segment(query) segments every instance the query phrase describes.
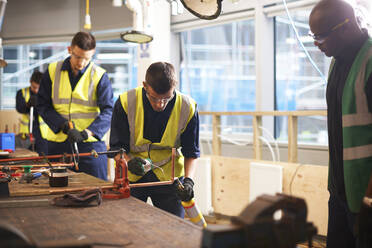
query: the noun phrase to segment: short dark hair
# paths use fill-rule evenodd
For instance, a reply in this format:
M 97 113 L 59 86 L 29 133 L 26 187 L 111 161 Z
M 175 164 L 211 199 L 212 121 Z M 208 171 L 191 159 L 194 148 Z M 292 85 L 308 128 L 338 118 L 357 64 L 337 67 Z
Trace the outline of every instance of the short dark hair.
M 43 74 L 39 71 L 35 70 L 37 71 L 34 71 L 32 75 L 31 74 L 30 82 L 35 82 L 36 84 L 40 84 L 41 82 L 42 76 Z
M 156 62 L 152 64 L 151 64 L 147 70 L 145 79 L 147 84 L 158 94 L 163 94 L 167 93 L 170 89 L 176 85 L 177 83 L 175 75 L 175 70 L 172 64 L 165 62 Z
M 87 51 L 95 49 L 96 45 L 95 37 L 90 33 L 86 32 L 79 32 L 75 34 L 71 42 L 71 47 L 76 46 L 77 46 L 81 49 Z

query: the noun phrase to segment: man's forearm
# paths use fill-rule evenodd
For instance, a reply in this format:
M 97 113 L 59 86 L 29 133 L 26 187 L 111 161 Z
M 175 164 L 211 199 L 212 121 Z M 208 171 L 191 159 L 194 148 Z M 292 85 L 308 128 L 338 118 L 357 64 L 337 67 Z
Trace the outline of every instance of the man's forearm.
M 196 166 L 196 159 L 198 158 L 184 158 L 184 163 L 185 177 L 193 178 L 195 174 Z

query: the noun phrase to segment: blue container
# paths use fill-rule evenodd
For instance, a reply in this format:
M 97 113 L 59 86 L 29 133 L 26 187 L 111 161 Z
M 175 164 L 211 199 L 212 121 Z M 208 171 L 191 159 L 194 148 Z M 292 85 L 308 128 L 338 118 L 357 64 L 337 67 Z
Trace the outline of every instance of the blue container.
M 15 134 L 13 133 L 0 133 L 0 149 L 2 150 L 7 149 L 11 149 L 13 152 L 15 149 Z

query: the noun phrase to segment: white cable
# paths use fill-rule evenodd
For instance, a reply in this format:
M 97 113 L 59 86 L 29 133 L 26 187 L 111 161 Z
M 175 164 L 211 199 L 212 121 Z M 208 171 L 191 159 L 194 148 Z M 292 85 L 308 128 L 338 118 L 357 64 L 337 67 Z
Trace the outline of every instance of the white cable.
M 273 143 L 274 141 L 276 152 L 277 161 L 280 161 L 280 153 L 278 143 L 276 139 L 274 137 L 270 132 L 270 131 L 265 128 L 261 126 L 258 128 L 261 128 L 271 139 Z
M 299 35 L 292 18 L 289 12 L 289 10 L 287 6 L 286 0 L 282 0 L 285 9 L 290 22 L 293 29 L 295 33 L 296 38 L 299 43 L 301 47 L 304 51 L 310 62 L 313 66 L 318 72 L 319 73 L 321 78 L 325 85 L 327 82 L 327 81 L 325 77 L 318 67 L 317 66 L 311 57 L 303 43 L 300 39 Z
M 262 136 L 260 136 L 259 139 L 260 139 L 266 144 L 270 151 L 272 156 L 273 162 L 276 162 L 277 161 L 275 155 L 274 151 L 273 151 L 272 147 L 268 141 Z

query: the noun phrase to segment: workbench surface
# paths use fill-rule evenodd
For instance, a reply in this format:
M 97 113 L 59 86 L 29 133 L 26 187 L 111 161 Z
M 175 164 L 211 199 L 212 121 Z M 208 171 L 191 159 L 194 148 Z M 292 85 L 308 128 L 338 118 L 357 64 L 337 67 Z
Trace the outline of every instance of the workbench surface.
M 192 248 L 199 247 L 201 243 L 202 229 L 191 223 L 145 203 L 133 197 L 117 200 L 104 200 L 100 206 L 96 206 L 83 208 L 65 208 L 48 205 L 44 206 L 30 207 L 0 208 L 0 220 L 10 224 L 22 231 L 25 235 L 38 245 L 43 245 L 46 241 L 67 242 L 73 242 L 79 240 L 83 240 L 101 243 L 122 244 L 122 247 L 150 247 L 154 248 L 175 247 L 188 247 Z M 18 199 L 30 199 L 51 198 L 54 196 L 40 196 L 36 197 L 14 197 L 6 198 L 7 200 Z
M 9 184 L 9 192 L 10 196 L 26 196 L 45 195 L 49 195 L 61 193 L 66 193 L 63 191 L 86 188 L 93 188 L 107 186 L 111 186 L 112 184 L 111 182 L 105 181 L 87 174 L 83 173 L 76 173 L 69 170 L 68 183 L 68 187 L 49 187 L 49 178 L 43 176 L 35 180 L 31 183 L 22 183 L 22 184 L 17 181 L 11 181 Z

